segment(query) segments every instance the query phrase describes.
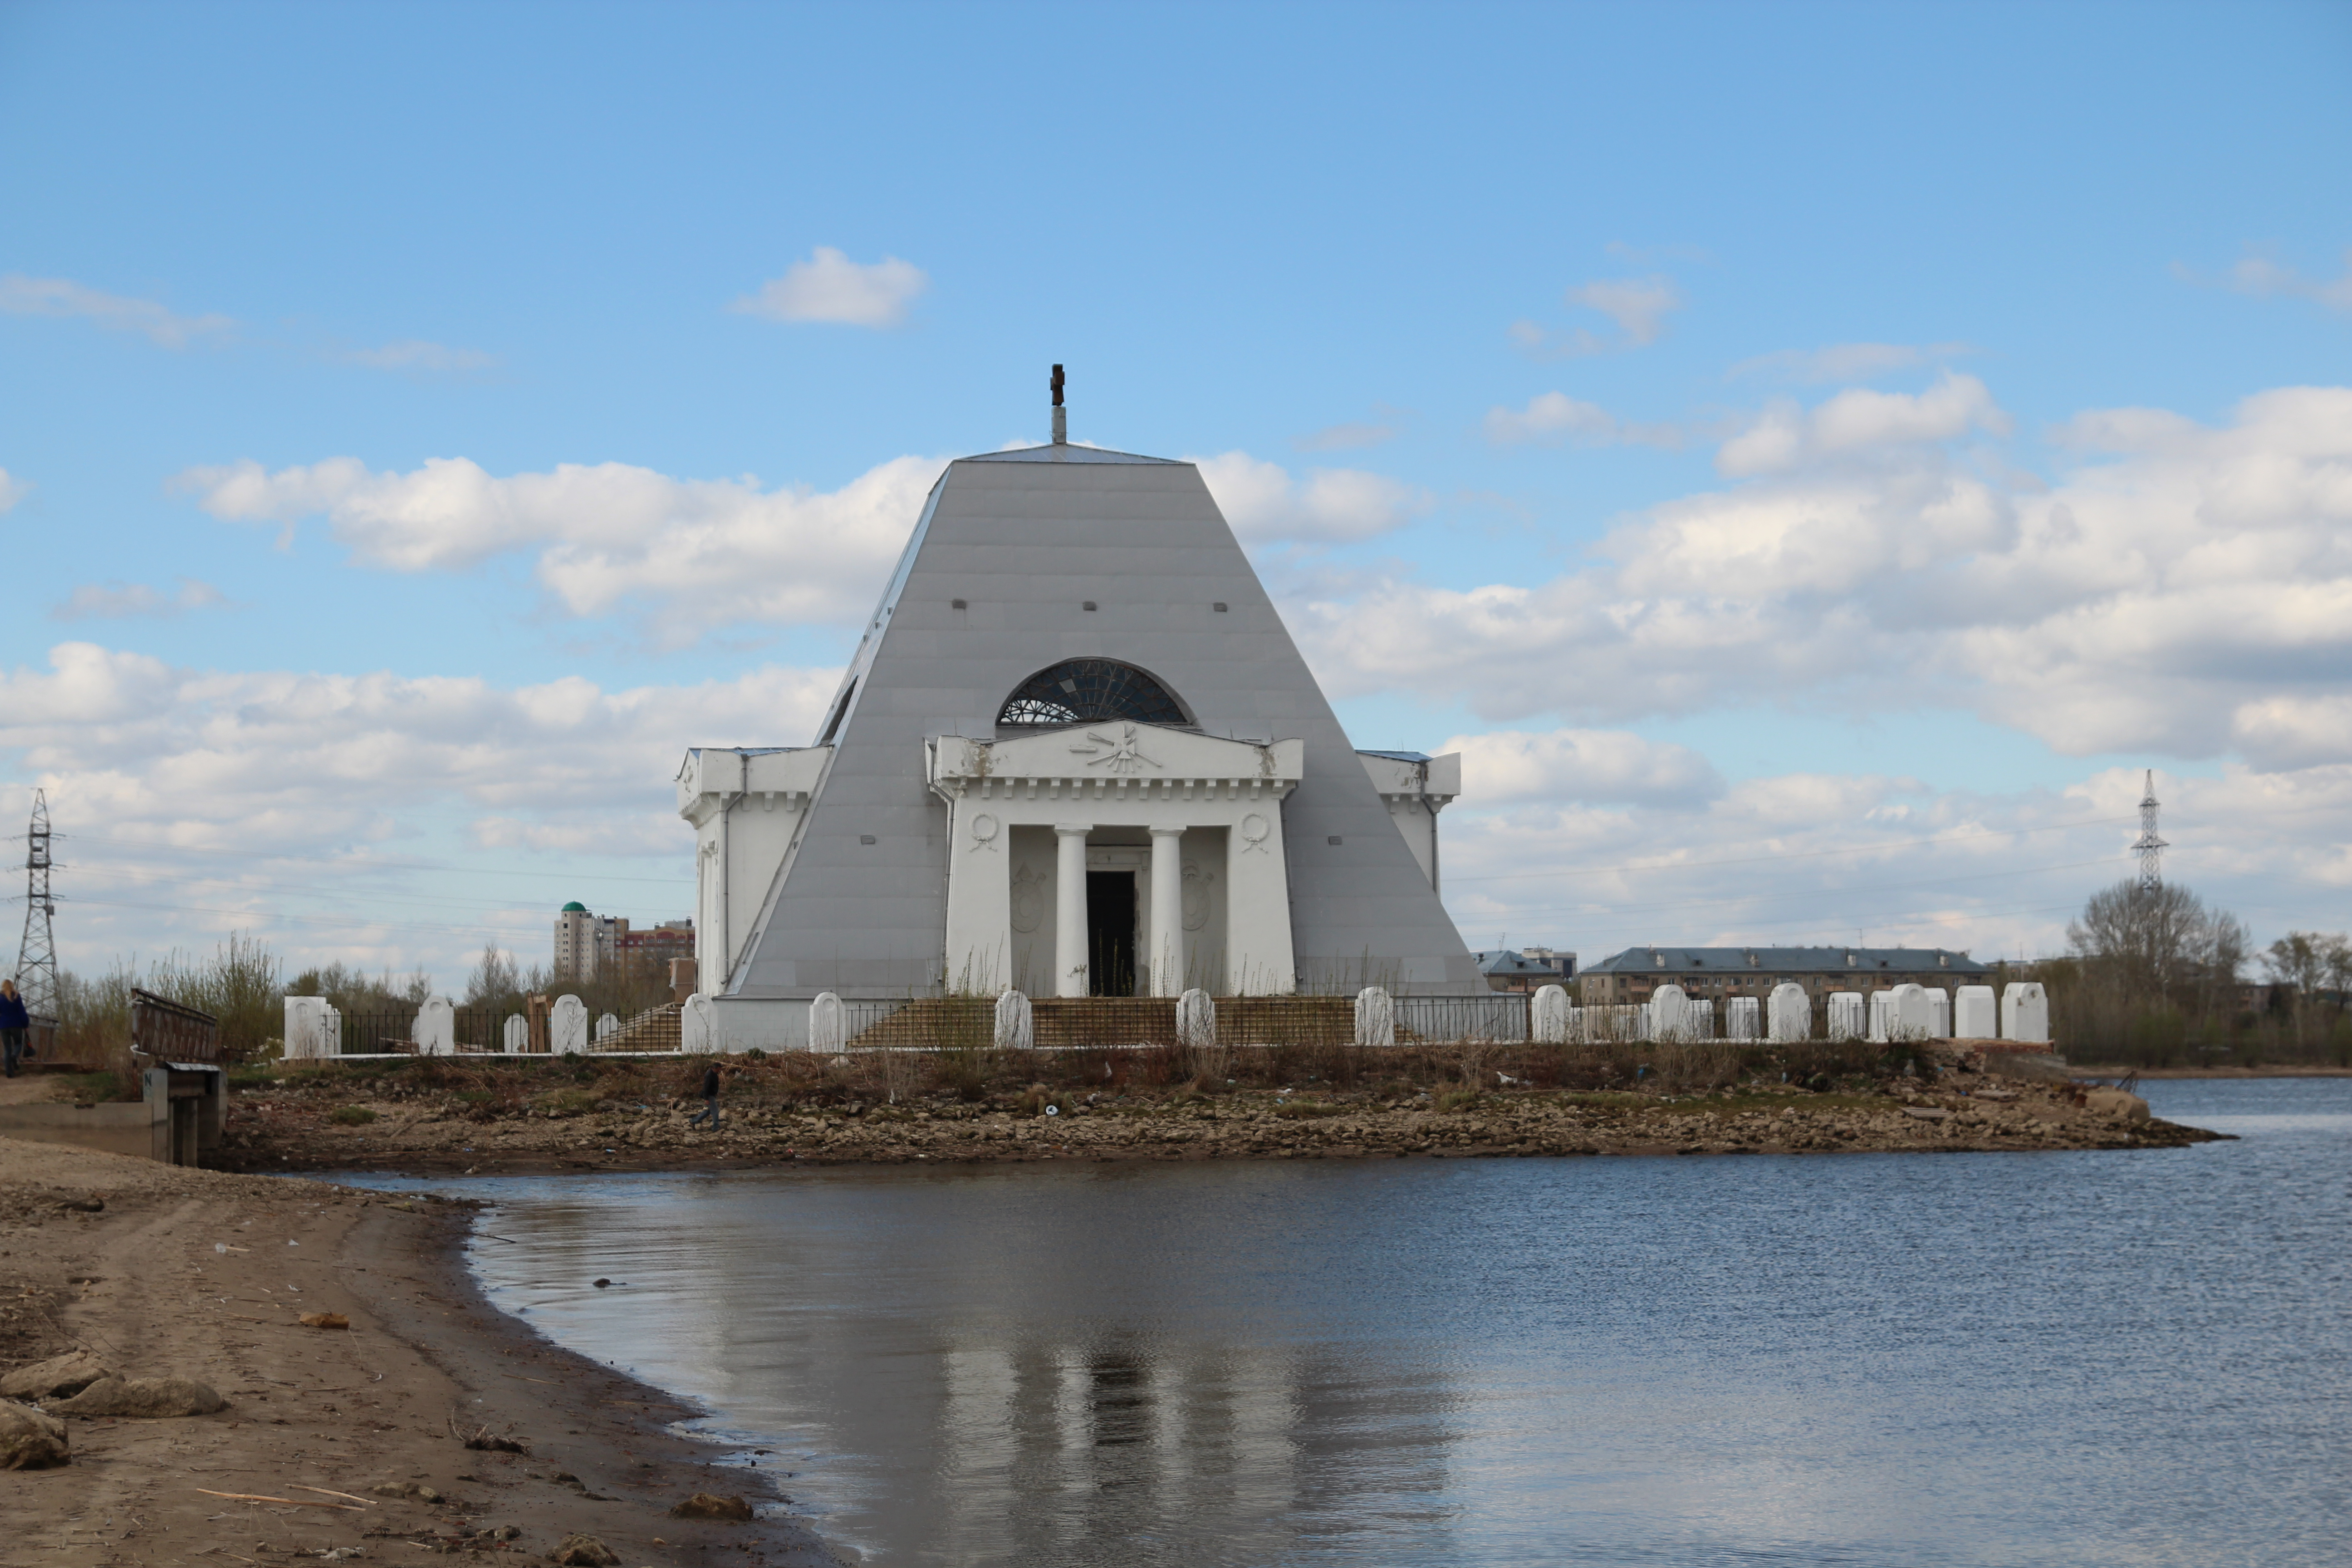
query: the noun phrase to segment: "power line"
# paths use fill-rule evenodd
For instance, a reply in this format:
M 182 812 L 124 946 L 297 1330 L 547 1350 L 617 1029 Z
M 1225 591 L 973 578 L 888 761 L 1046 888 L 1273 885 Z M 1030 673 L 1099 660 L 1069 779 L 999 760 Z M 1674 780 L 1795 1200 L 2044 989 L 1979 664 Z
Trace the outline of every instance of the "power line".
M 1856 888 L 1831 888 L 1809 891 L 1772 889 L 1750 893 L 1644 904 L 1606 903 L 1535 905 L 1513 904 L 1507 906 L 1514 915 L 1577 914 L 1604 914 L 1613 917 L 1774 900 L 1789 903 L 1810 898 L 1831 898 L 1946 886 L 1951 884 L 2034 876 L 2113 863 L 2115 856 L 2108 856 L 2086 861 L 1950 878 L 1940 878 Z
M 1810 851 L 1797 851 L 1705 861 L 1661 861 L 1602 867 L 1564 867 L 1548 870 L 1464 876 L 1448 873 L 1447 882 L 1486 881 L 1580 875 L 1589 876 L 1637 871 L 1671 871 L 1880 852 L 1888 849 L 1995 837 L 2011 837 L 2131 821 L 2128 816 L 2112 816 L 2010 830 L 1986 830 L 1906 839 L 1884 840 L 1863 846 Z
M 656 883 L 672 886 L 690 885 L 694 879 L 631 877 L 618 874 L 545 871 L 459 865 L 426 861 L 383 862 L 336 857 L 294 855 L 210 847 L 102 835 L 79 834 L 57 836 L 80 842 L 124 846 L 186 854 L 230 858 L 244 861 L 262 859 L 328 866 L 345 872 L 426 871 L 464 875 L 531 877 L 550 879 Z

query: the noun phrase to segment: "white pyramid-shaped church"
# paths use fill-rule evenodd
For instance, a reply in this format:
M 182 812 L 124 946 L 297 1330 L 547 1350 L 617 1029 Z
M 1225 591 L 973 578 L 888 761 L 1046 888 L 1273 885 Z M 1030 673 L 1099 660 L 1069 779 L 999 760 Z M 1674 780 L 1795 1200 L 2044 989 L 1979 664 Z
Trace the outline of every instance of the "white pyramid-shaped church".
M 1458 792 L 1458 757 L 1354 751 L 1193 464 L 1056 443 L 955 460 L 937 481 L 813 747 L 692 750 L 678 776 L 680 813 L 698 828 L 698 984 L 740 1037 L 800 1035 L 790 1020 L 820 993 L 876 999 L 1019 989 L 1033 995 L 1274 994 L 1384 984 L 1433 993 L 1486 989 L 1439 898 L 1436 812 Z

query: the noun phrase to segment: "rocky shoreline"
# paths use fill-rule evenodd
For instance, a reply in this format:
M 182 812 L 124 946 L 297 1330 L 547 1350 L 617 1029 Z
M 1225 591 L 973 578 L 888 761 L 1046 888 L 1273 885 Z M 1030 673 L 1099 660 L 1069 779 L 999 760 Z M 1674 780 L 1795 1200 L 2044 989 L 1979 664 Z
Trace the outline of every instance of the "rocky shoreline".
M 584 1170 L 719 1165 L 1243 1159 L 1998 1152 L 2177 1148 L 2220 1135 L 2149 1118 L 2144 1100 L 2120 1091 L 1976 1074 L 1969 1083 L 1892 1084 L 1885 1092 L 1752 1086 L 1700 1093 L 1337 1089 L 1053 1089 L 1045 1085 L 967 1100 L 946 1089 L 894 1100 L 853 1087 L 807 1093 L 747 1075 L 724 1090 L 721 1131 L 688 1125 L 700 1101 L 674 1096 L 619 1099 L 574 1089 L 499 1104 L 387 1076 L 362 1084 L 314 1072 L 237 1097 L 222 1159 L 242 1169 Z

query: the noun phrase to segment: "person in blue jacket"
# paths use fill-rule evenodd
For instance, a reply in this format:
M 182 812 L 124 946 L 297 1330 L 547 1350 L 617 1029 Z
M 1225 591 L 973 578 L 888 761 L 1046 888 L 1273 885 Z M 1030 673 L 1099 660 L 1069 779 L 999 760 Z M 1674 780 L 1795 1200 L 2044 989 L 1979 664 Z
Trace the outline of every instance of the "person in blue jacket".
M 0 981 L 0 1058 L 5 1058 L 5 1075 L 9 1078 L 16 1076 L 19 1064 L 25 1054 L 29 1021 L 28 1013 L 13 979 Z

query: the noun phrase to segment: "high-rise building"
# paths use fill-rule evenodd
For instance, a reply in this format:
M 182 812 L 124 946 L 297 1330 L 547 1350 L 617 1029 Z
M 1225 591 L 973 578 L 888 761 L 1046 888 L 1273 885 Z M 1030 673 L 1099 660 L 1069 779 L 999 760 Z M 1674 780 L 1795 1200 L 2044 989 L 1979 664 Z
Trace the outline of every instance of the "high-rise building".
M 553 975 L 557 981 L 585 982 L 627 970 L 639 970 L 656 979 L 667 974 L 669 959 L 694 955 L 694 930 L 691 919 L 666 921 L 650 928 L 634 929 L 628 918 L 596 915 L 577 900 L 565 904 L 554 924 Z

